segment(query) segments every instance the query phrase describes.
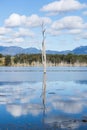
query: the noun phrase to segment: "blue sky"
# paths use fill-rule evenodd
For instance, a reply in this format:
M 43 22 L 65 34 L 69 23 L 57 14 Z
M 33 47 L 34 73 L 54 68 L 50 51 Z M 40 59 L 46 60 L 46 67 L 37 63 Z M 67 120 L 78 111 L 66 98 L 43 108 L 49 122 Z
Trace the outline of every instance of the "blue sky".
M 57 51 L 64 50 L 71 50 L 77 47 L 87 45 L 87 1 L 85 0 L 42 0 L 44 1 L 38 0 L 31 0 L 33 1 L 27 0 L 14 0 L 16 1 L 8 0 L 4 0 L 0 2 L 0 45 L 7 46 L 18 46 L 26 48 L 29 47 L 35 47 L 41 49 L 41 43 L 42 39 L 41 30 L 41 24 L 44 23 L 46 30 L 46 41 L 45 39 L 46 45 L 46 49 L 53 50 L 59 50 Z

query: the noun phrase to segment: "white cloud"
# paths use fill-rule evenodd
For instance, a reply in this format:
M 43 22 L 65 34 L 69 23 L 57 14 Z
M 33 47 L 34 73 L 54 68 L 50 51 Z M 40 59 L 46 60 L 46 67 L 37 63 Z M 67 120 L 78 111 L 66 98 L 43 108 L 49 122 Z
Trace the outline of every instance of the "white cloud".
M 47 12 L 49 12 L 55 14 L 64 12 L 68 12 L 77 10 L 82 9 L 87 7 L 87 4 L 83 3 L 78 2 L 80 1 L 74 0 L 58 0 L 60 1 L 56 1 L 48 4 L 44 6 L 43 6 L 41 10 Z
M 15 42 L 18 43 L 24 42 L 24 39 L 21 37 L 17 38 L 16 37 L 13 41 L 15 44 Z
M 87 39 L 87 32 L 83 32 L 85 33 L 82 33 L 80 37 L 83 39 Z
M 86 24 L 80 16 L 67 16 L 65 17 L 64 17 L 58 20 L 53 22 L 51 26 L 47 31 L 48 33 L 54 36 L 56 36 L 61 34 L 65 34 L 69 35 L 67 34 L 76 35 L 81 35 L 87 27 L 87 22 Z
M 4 35 L 11 32 L 12 30 L 8 28 L 2 27 L 0 27 L 0 35 Z
M 78 34 L 82 33 L 82 30 L 80 29 L 73 29 L 69 31 L 69 34 Z
M 19 28 L 19 31 L 14 34 L 12 34 L 16 37 L 28 37 L 26 36 L 33 37 L 34 35 L 34 33 L 28 29 L 23 28 Z
M 26 16 L 22 15 L 22 16 L 18 14 L 14 13 L 10 15 L 8 19 L 5 20 L 5 26 L 10 27 L 16 27 L 21 25 L 25 23 L 26 21 Z
M 57 21 L 56 21 L 52 24 L 52 28 L 57 29 L 81 29 L 85 28 L 85 25 L 82 18 L 78 16 L 69 16 L 65 17 Z
M 87 11 L 85 11 L 84 10 L 83 15 L 87 16 Z
M 30 27 L 35 27 L 39 26 L 43 23 L 46 24 L 50 24 L 51 23 L 51 19 L 47 17 L 38 17 L 40 16 L 33 14 L 35 15 L 31 15 L 31 16 L 27 18 L 26 25 Z
M 87 27 L 87 22 L 86 24 L 80 16 L 65 16 L 67 17 L 63 17 L 63 18 L 53 22 L 51 26 L 51 34 L 52 34 L 56 35 L 54 34 L 58 35 L 63 33 L 68 35 L 69 34 L 75 35 L 74 34 L 78 35 L 84 32 L 84 31 Z M 61 33 L 58 33 L 59 32 Z
M 13 14 L 10 15 L 8 19 L 5 20 L 5 26 L 8 27 L 13 27 L 24 26 L 35 27 L 40 26 L 43 21 L 44 24 L 48 24 L 51 23 L 51 19 L 47 17 L 39 17 L 38 15 L 34 14 L 30 16 L 21 15 L 13 13 Z
M 51 28 L 52 29 L 48 29 L 47 32 L 49 34 L 53 36 L 57 36 L 61 34 L 61 31 L 60 30 L 56 30 Z
M 0 36 L 0 42 L 3 43 L 12 43 L 13 39 L 3 35 L 4 36 Z
M 15 37 L 17 38 L 10 37 L 6 36 L 8 37 L 4 36 L 2 37 L 0 37 L 0 41 L 3 43 L 20 43 L 24 42 L 24 38 L 22 37 Z
M 62 31 L 64 31 L 64 33 L 69 34 L 78 34 L 82 33 L 82 31 L 85 27 L 86 29 L 87 24 L 86 26 L 86 22 L 85 24 L 83 20 L 81 17 L 77 16 L 68 16 L 66 17 L 65 17 L 59 20 L 52 23 L 51 28 L 47 29 L 47 33 L 48 33 L 53 36 L 57 36 L 62 34 Z

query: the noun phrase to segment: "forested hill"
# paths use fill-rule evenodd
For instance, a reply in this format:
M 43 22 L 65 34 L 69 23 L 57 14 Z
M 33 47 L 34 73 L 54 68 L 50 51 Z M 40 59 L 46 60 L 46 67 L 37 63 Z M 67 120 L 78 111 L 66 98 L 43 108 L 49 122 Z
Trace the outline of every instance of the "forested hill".
M 0 46 L 0 54 L 7 55 L 13 55 L 11 56 L 18 54 L 40 54 L 41 52 L 42 51 L 36 48 L 31 48 L 33 47 L 29 48 L 23 48 L 15 46 L 5 47 L 7 46 Z M 70 53 L 79 55 L 80 54 L 84 54 L 82 55 L 87 54 L 87 46 L 81 46 L 79 47 L 78 47 L 72 50 L 58 51 L 47 50 L 46 53 L 49 54 L 65 54 L 65 55 Z

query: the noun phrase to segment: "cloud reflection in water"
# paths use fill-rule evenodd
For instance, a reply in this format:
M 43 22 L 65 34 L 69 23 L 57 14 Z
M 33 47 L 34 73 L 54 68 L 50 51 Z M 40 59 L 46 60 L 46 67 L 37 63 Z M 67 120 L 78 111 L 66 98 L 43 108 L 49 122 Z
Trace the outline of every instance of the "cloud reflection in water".
M 75 118 L 79 118 L 81 114 L 84 115 L 84 109 L 87 116 L 87 110 L 86 112 L 87 106 L 87 88 L 86 84 L 81 84 L 77 82 L 70 81 L 63 82 L 65 81 L 57 81 L 55 82 L 45 82 L 45 90 L 43 85 L 42 87 L 42 82 L 38 82 L 33 83 L 27 82 L 23 82 L 15 84 L 10 83 L 6 84 L 0 84 L 0 106 L 3 105 L 5 106 L 7 112 L 11 114 L 12 116 L 17 118 L 23 116 L 27 116 L 32 115 L 33 117 L 34 118 L 40 116 L 42 116 L 45 125 L 46 124 L 51 127 L 54 126 L 56 124 L 57 127 L 61 127 L 63 129 L 70 127 L 73 129 L 78 128 L 80 124 L 80 122 L 79 121 L 72 118 L 69 118 L 75 115 Z

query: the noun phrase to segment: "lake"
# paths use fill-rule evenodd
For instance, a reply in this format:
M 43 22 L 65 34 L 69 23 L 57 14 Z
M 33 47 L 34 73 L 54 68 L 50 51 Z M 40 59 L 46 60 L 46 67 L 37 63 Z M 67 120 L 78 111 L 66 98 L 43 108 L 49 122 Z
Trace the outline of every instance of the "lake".
M 41 67 L 0 67 L 0 130 L 87 130 L 87 67 L 48 67 L 47 69 L 47 73 L 43 75 L 43 68 Z

